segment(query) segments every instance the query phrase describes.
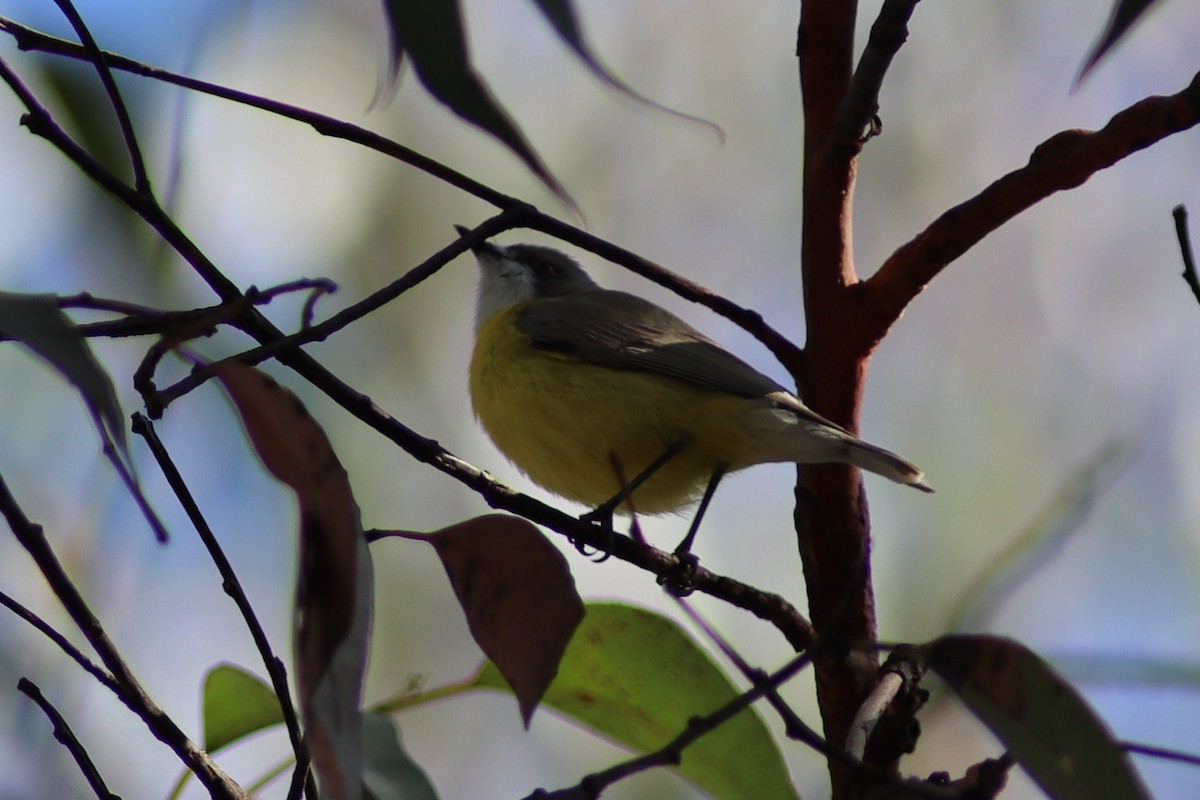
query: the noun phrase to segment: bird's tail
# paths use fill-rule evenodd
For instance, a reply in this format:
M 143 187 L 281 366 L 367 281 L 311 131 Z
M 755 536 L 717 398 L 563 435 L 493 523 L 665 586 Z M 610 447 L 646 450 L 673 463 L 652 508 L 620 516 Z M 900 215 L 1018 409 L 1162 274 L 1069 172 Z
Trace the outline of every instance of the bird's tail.
M 924 492 L 932 493 L 936 491 L 924 479 L 924 473 L 920 468 L 903 458 L 889 451 L 856 438 L 843 439 L 843 449 L 844 460 L 862 469 L 882 476 L 898 483 L 909 485 Z
M 790 393 L 779 391 L 754 402 L 754 411 L 742 416 L 750 456 L 745 465 L 770 461 L 804 463 L 847 463 L 925 492 L 933 493 L 934 489 L 925 482 L 923 471 L 911 462 L 889 451 L 860 439 L 851 432 L 815 413 Z

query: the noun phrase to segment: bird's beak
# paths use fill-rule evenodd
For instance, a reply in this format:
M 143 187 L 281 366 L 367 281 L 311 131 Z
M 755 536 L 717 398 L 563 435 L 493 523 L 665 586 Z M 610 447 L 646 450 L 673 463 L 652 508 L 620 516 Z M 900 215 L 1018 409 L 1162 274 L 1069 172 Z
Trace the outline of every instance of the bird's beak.
M 488 241 L 482 241 L 471 246 L 472 252 L 478 257 L 486 257 L 493 260 L 500 260 L 505 256 L 505 252 L 503 248 Z M 461 225 L 454 226 L 460 237 L 465 237 L 471 233 L 470 229 Z

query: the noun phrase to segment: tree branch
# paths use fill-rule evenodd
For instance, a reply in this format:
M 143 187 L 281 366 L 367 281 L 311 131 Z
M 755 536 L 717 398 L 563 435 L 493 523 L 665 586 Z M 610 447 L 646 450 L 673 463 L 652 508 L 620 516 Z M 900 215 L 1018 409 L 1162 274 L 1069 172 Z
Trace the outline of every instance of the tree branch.
M 801 655 L 749 690 L 710 714 L 693 718 L 685 729 L 659 750 L 633 758 L 602 771 L 585 776 L 578 785 L 551 792 L 539 790 L 528 796 L 525 800 L 594 800 L 608 787 L 622 779 L 655 767 L 679 764 L 684 750 L 698 739 L 737 714 L 768 693 L 776 690 L 809 664 L 808 656 Z
M 1197 301 L 1200 302 L 1200 278 L 1197 274 L 1194 253 L 1191 245 L 1190 236 L 1187 220 L 1187 210 L 1185 206 L 1179 205 L 1173 210 L 1173 214 L 1178 242 L 1184 267 L 1182 277 L 1188 285 Z
M 1144 744 L 1125 741 L 1118 743 L 1122 750 L 1129 753 L 1183 763 L 1193 766 L 1200 767 L 1200 755 Z
M 5 481 L 0 475 L 0 514 L 4 517 L 17 540 L 28 552 L 43 574 L 55 595 L 109 670 L 119 690 L 118 696 L 147 726 L 156 737 L 174 751 L 184 764 L 188 766 L 214 798 L 233 800 L 248 800 L 248 795 L 212 761 L 206 753 L 186 736 L 167 715 L 146 693 L 59 562 L 40 527 L 29 520 L 12 495 Z
M 894 57 L 908 37 L 907 24 L 919 0 L 885 0 L 878 16 L 871 29 L 868 41 L 852 78 L 848 89 L 837 111 L 834 133 L 830 146 L 847 148 L 846 156 L 858 155 L 865 140 L 863 131 L 870 127 L 879 110 L 878 97 L 887 71 Z
M 306 763 L 307 757 L 299 723 L 291 697 L 284 663 L 274 652 L 237 576 L 189 489 L 150 421 L 143 414 L 137 413 L 133 416 L 132 432 L 143 437 L 166 479 L 192 523 L 223 580 L 223 588 L 238 608 L 263 661 L 279 703 L 282 716 L 298 763 Z
M 120 697 L 120 689 L 113 677 L 93 662 L 60 633 L 36 614 L 4 593 L 0 591 L 0 604 L 8 608 L 43 634 L 101 684 Z
M 1095 173 L 1167 137 L 1200 124 L 1200 72 L 1187 87 L 1174 95 L 1148 97 L 1115 114 L 1105 126 L 1097 131 L 1067 130 L 1052 136 L 1034 150 L 1028 164 L 998 179 L 977 195 L 944 213 L 917 236 L 894 252 L 874 276 L 860 286 L 870 340 L 877 343 L 913 299 L 941 270 L 1007 221 L 1052 194 L 1081 185 Z
M 51 722 L 53 727 L 53 735 L 69 752 L 76 762 L 96 797 L 100 800 L 121 800 L 110 792 L 98 770 L 62 715 L 44 696 L 38 687 L 31 681 L 23 677 L 18 680 L 18 689 L 36 703 Z
M 129 156 L 134 177 L 134 186 L 139 193 L 151 194 L 151 188 L 145 164 L 127 107 L 116 84 L 105 54 L 100 48 L 76 8 L 70 0 L 54 0 L 80 38 L 85 59 L 93 64 L 116 117 Z
M 849 289 L 859 281 L 854 263 L 851 227 L 859 129 L 843 142 L 837 123 L 854 115 L 863 98 L 849 99 L 857 3 L 837 0 L 804 0 L 801 7 L 798 52 L 804 119 L 804 163 L 801 216 L 803 303 L 807 332 L 804 362 L 797 378 L 808 406 L 852 430 L 856 429 L 870 351 L 860 346 Z M 874 685 L 878 668 L 875 605 L 869 557 L 869 518 L 861 475 L 847 467 L 825 465 L 800 467 L 794 518 L 811 618 L 821 642 L 821 651 L 814 655 L 814 673 L 825 741 L 845 743 L 855 711 Z M 833 800 L 845 800 L 859 795 L 863 785 L 856 772 L 828 757 Z M 869 70 L 863 72 L 863 86 L 870 86 Z

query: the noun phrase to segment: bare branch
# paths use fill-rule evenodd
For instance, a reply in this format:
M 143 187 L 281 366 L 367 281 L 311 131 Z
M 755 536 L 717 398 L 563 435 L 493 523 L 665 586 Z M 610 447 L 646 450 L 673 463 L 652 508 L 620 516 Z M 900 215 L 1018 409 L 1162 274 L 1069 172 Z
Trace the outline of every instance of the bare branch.
M 750 665 L 723 636 L 714 629 L 685 598 L 675 595 L 671 595 L 681 609 L 705 634 L 752 685 L 757 685 L 767 679 L 765 672 Z M 767 700 L 783 720 L 787 734 L 791 738 L 808 743 L 820 751 L 825 744 L 818 734 L 809 727 L 783 699 L 774 688 L 765 694 Z
M 143 415 L 138 413 L 133 416 L 132 432 L 143 437 L 166 479 L 192 523 L 222 577 L 224 590 L 238 607 L 254 642 L 261 656 L 279 702 L 282 715 L 298 762 L 304 762 L 307 756 L 294 706 L 292 702 L 284 662 L 274 653 L 263 628 L 241 585 L 237 576 L 189 489 L 150 421 Z
M 998 179 L 977 195 L 944 213 L 917 236 L 894 252 L 875 275 L 858 287 L 867 311 L 871 340 L 877 342 L 911 302 L 945 267 L 1011 218 L 1056 192 L 1077 187 L 1099 171 L 1171 135 L 1189 129 L 1200 123 L 1200 72 L 1187 88 L 1173 95 L 1148 97 L 1117 113 L 1104 127 L 1096 131 L 1070 130 L 1053 135 L 1034 150 L 1028 164 Z
M 878 99 L 885 75 L 894 57 L 908 37 L 907 24 L 919 0 L 885 0 L 878 16 L 871 29 L 870 35 L 847 92 L 840 105 L 830 146 L 844 148 L 847 157 L 857 155 L 865 141 L 864 130 L 870 128 L 879 110 Z
M 602 771 L 585 776 L 578 785 L 551 792 L 539 790 L 525 800 L 594 800 L 606 788 L 622 779 L 655 767 L 679 764 L 684 750 L 702 736 L 724 723 L 762 697 L 778 688 L 809 665 L 808 655 L 801 655 L 748 691 L 740 695 L 711 714 L 693 718 L 686 728 L 666 745 L 657 751 L 633 758 Z
M 34 560 L 54 593 L 111 673 L 123 703 L 142 719 L 155 736 L 170 747 L 214 797 L 230 800 L 247 800 L 248 795 L 212 761 L 202 749 L 188 738 L 157 704 L 148 696 L 59 562 L 40 527 L 29 520 L 12 495 L 5 481 L 0 475 L 0 513 L 6 520 L 14 535 Z
M 42 633 L 99 682 L 120 697 L 120 688 L 109 674 L 93 662 L 60 633 L 36 614 L 6 594 L 0 591 L 0 604 L 8 608 Z
M 1120 747 L 1127 752 L 1156 758 L 1184 763 L 1200 767 L 1200 755 L 1193 754 L 1149 745 L 1131 742 L 1121 742 Z
M 894 672 L 884 672 L 874 690 L 860 706 L 855 716 L 846 745 L 847 752 L 861 761 L 865 754 L 867 743 L 876 725 L 889 705 L 903 687 L 904 682 L 901 676 Z
M 1196 299 L 1200 303 L 1200 276 L 1198 278 L 1193 249 L 1191 245 L 1189 229 L 1187 223 L 1187 211 L 1185 206 L 1179 205 L 1173 210 L 1176 232 L 1184 267 L 1182 276 L 1192 291 Z
M 71 0 L 54 0 L 80 38 L 86 59 L 93 64 L 98 74 L 102 85 L 117 118 L 119 127 L 129 155 L 134 176 L 134 186 L 139 193 L 150 194 L 152 190 L 149 181 L 144 159 L 133 128 L 132 120 L 109 67 L 106 55 L 99 47 Z
M 18 680 L 18 689 L 37 704 L 53 725 L 53 735 L 68 751 L 73 757 L 95 795 L 101 800 L 121 800 L 110 792 L 86 750 L 78 740 L 63 716 L 44 696 L 38 687 L 31 681 L 23 677 Z
M 222 300 L 229 302 L 242 298 L 239 289 L 222 274 L 208 258 L 186 235 L 165 212 L 150 193 L 141 193 L 118 178 L 68 135 L 4 60 L 0 58 L 0 80 L 6 82 L 29 111 L 22 118 L 22 123 L 30 132 L 47 140 L 99 185 L 144 219 L 172 248 L 176 250 Z

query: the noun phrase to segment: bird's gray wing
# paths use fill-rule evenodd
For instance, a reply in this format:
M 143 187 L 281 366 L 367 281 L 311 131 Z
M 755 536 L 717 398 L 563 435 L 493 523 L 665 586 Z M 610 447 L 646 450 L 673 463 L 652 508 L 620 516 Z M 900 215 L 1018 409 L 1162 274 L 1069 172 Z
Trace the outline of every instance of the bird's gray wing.
M 634 295 L 610 290 L 595 289 L 532 302 L 519 316 L 517 326 L 536 348 L 610 368 L 662 374 L 747 398 L 753 398 L 784 391 L 778 384 L 719 346 L 669 311 Z

